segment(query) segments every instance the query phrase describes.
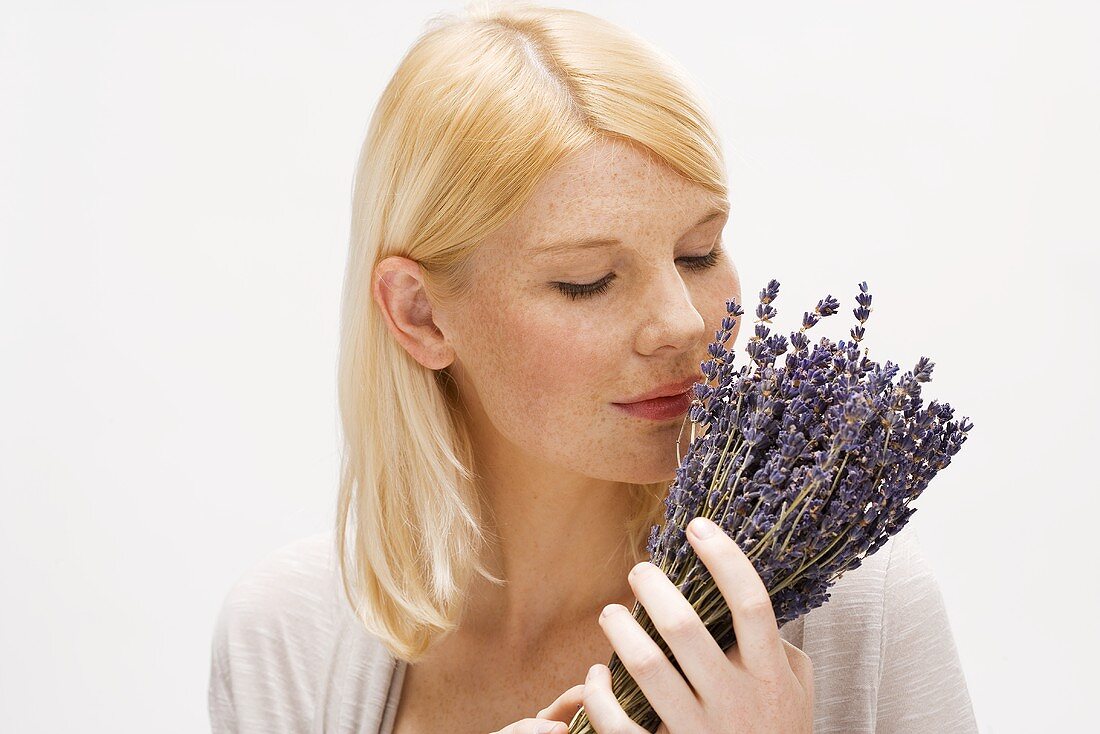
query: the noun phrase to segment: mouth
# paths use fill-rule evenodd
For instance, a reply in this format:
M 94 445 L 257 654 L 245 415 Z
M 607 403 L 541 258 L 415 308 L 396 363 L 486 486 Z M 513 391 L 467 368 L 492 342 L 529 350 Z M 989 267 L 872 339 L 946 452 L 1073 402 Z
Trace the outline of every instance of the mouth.
M 681 420 L 690 408 L 692 400 L 692 390 L 689 388 L 677 394 L 628 403 L 612 403 L 618 410 L 631 416 L 647 420 L 660 422 L 676 420 Z
M 692 374 L 679 380 L 659 386 L 646 392 L 637 395 L 624 401 L 616 402 L 621 405 L 645 402 L 660 398 L 679 396 L 685 392 L 689 392 L 695 384 L 703 379 L 702 375 Z

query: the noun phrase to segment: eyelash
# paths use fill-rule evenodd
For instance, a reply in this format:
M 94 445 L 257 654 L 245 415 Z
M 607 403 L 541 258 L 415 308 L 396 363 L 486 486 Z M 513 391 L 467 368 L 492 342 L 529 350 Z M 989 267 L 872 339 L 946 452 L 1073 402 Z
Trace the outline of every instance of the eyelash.
M 600 281 L 590 284 L 576 284 L 560 282 L 552 284 L 562 293 L 570 297 L 571 300 L 599 295 L 606 291 L 610 285 L 611 281 L 615 279 L 615 274 L 613 273 Z M 716 246 L 711 252 L 704 256 L 680 258 L 689 263 L 688 268 L 695 270 L 700 270 L 712 267 L 719 261 L 722 251 L 720 246 Z

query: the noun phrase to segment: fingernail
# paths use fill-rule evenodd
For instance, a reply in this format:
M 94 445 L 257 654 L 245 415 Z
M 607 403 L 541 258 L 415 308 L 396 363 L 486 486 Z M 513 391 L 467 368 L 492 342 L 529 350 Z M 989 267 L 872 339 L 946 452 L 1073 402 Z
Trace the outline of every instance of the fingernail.
M 537 734 L 552 734 L 559 729 L 560 725 L 558 722 L 554 724 L 545 724 L 539 728 Z
M 689 523 L 689 528 L 697 538 L 704 539 L 713 535 L 717 527 L 712 521 L 704 517 L 697 517 Z

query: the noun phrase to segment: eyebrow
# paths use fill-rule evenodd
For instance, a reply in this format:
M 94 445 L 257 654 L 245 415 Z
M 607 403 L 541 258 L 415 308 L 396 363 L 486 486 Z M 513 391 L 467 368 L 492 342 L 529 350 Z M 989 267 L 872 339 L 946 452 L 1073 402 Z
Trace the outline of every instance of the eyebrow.
M 591 238 L 569 239 L 557 242 L 533 250 L 533 255 L 542 255 L 558 253 L 566 250 L 575 249 L 582 250 L 599 248 L 622 244 L 618 238 L 597 237 Z M 681 239 L 692 230 L 717 218 L 728 213 L 729 208 L 717 208 L 710 211 L 681 235 Z

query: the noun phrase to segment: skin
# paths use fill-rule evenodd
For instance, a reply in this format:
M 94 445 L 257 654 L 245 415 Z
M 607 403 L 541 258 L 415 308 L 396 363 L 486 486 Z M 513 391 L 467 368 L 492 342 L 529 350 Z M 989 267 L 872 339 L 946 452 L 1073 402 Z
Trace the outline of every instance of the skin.
M 627 415 L 611 404 L 695 374 L 725 314 L 726 298 L 741 300 L 740 283 L 732 258 L 725 251 L 711 268 L 692 269 L 684 259 L 705 256 L 719 243 L 727 216 L 693 227 L 715 204 L 709 192 L 682 178 L 641 149 L 621 142 L 601 142 L 569 158 L 547 176 L 518 213 L 484 240 L 474 256 L 475 289 L 469 301 L 430 306 L 418 263 L 405 257 L 387 257 L 376 266 L 372 291 L 393 335 L 417 362 L 433 370 L 446 368 L 456 382 L 473 436 L 482 497 L 500 541 L 488 547 L 487 566 L 508 583 L 502 588 L 477 578 L 458 629 L 441 642 L 441 647 L 482 651 L 470 661 L 487 660 L 486 649 L 503 665 L 544 657 L 548 640 L 572 642 L 607 608 L 644 601 L 623 559 L 624 484 L 673 480 L 676 467 L 675 443 L 682 421 L 655 422 Z M 601 249 L 575 249 L 550 257 L 537 253 L 546 244 L 583 237 L 615 237 L 622 243 Z M 566 722 L 576 710 L 578 690 L 599 705 L 599 681 L 567 690 L 549 710 Z M 601 632 L 625 661 L 645 645 L 600 618 Z M 615 278 L 604 293 L 572 299 L 552 283 L 594 283 L 613 271 Z M 692 642 L 714 675 L 731 672 L 716 666 L 715 650 L 731 665 L 711 638 L 713 651 Z M 503 728 L 509 734 L 538 732 L 538 716 Z M 680 682 L 678 709 L 690 711 L 689 701 Z M 674 732 L 733 731 L 687 727 Z M 599 651 L 590 637 L 580 650 Z

